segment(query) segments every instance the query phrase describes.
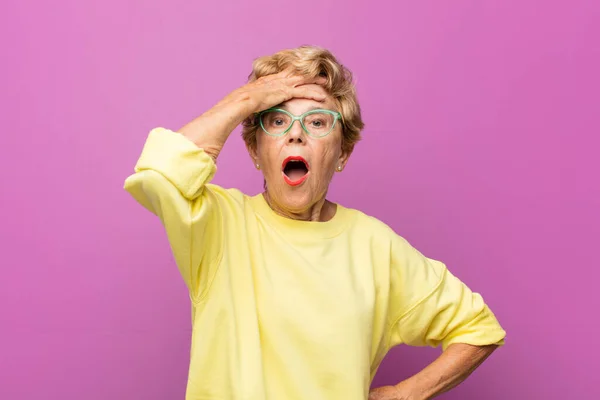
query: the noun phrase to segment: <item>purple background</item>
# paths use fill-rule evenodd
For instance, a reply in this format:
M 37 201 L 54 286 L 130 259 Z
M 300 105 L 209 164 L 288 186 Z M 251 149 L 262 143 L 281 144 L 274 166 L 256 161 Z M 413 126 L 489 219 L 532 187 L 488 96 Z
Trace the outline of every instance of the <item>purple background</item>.
M 484 296 L 508 332 L 507 345 L 444 399 L 598 399 L 598 243 L 600 235 L 599 133 L 600 5 L 597 1 L 355 1 L 267 2 L 263 1 L 10 1 L 0 5 L 1 82 L 0 191 L 0 399 L 129 399 L 182 399 L 185 391 L 190 333 L 190 312 L 186 291 L 175 267 L 161 224 L 121 190 L 124 178 L 130 174 L 148 131 L 157 125 L 176 129 L 245 81 L 254 57 L 307 43 L 329 48 L 354 71 L 367 128 L 345 172 L 335 176 L 330 198 L 383 219 L 428 256 L 446 261 L 451 270 Z M 245 152 L 237 130 L 221 156 L 216 183 L 257 194 L 263 182 Z M 392 350 L 373 384 L 394 384 L 429 363 L 440 350 L 402 347 Z

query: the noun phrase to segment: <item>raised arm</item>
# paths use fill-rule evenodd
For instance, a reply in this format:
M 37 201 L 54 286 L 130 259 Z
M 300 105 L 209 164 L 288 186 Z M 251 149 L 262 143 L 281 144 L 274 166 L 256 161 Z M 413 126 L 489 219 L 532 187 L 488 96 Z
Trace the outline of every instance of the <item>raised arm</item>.
M 293 75 L 289 70 L 278 74 L 264 77 L 234 91 L 206 112 L 175 132 L 164 128 L 157 128 L 150 132 L 135 168 L 135 173 L 126 179 L 124 187 L 141 205 L 159 217 L 166 230 L 168 239 L 177 265 L 193 299 L 201 298 L 207 283 L 212 279 L 221 255 L 223 244 L 222 219 L 222 207 L 227 207 L 229 192 L 215 185 L 208 185 L 216 171 L 216 160 L 231 132 L 247 117 L 251 114 L 278 104 L 294 97 L 301 97 L 322 100 L 322 94 L 306 84 L 320 82 Z

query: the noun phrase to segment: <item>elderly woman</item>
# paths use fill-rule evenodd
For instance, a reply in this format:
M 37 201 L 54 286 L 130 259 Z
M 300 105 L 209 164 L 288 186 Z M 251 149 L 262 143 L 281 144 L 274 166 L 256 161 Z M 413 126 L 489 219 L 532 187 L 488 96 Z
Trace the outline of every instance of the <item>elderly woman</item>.
M 425 257 L 380 220 L 327 200 L 328 188 L 335 172 L 342 172 L 359 138 L 363 125 L 350 72 L 327 50 L 305 46 L 255 60 L 248 84 L 232 92 L 212 108 L 177 131 L 160 128 L 151 130 L 133 174 L 125 181 L 125 189 L 143 206 L 161 218 L 177 265 L 189 291 L 192 307 L 192 343 L 186 399 L 272 399 L 276 400 L 429 399 L 459 384 L 504 341 L 505 333 L 482 298 L 449 272 L 444 263 Z M 231 132 L 242 122 L 245 142 L 254 167 L 263 171 L 265 192 L 251 197 L 235 189 L 226 189 L 210 183 L 215 173 L 218 156 Z M 370 383 L 387 352 L 398 344 L 444 347 L 441 356 L 419 373 L 394 385 L 370 390 Z

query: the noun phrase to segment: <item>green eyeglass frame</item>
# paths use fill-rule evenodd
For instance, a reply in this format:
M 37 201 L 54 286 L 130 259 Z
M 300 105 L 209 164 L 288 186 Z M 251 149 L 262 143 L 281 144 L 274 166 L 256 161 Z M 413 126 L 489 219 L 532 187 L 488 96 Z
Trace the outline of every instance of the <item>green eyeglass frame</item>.
M 322 109 L 317 109 L 308 111 L 298 116 L 292 114 L 288 111 L 280 108 L 270 108 L 256 114 L 262 129 L 268 136 L 280 137 L 286 135 L 291 129 L 296 121 L 299 121 L 304 132 L 311 137 L 320 138 L 324 137 L 331 133 L 335 127 L 337 120 L 342 119 L 341 113 L 332 110 Z M 334 120 L 329 131 L 320 135 L 315 135 L 310 132 L 303 123 L 303 120 L 306 116 L 318 113 L 326 113 L 334 116 Z M 276 134 L 269 133 L 263 125 L 262 117 L 264 114 L 271 112 L 280 112 L 288 115 L 291 119 L 290 125 L 282 133 Z

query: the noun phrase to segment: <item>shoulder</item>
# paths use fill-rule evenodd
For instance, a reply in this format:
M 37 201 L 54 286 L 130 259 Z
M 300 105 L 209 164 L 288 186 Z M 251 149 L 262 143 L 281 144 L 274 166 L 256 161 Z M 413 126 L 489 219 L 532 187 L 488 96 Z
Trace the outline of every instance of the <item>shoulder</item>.
M 344 207 L 346 213 L 352 216 L 352 228 L 358 230 L 365 232 L 368 232 L 382 239 L 387 238 L 391 239 L 400 237 L 392 227 L 383 221 L 358 209 L 348 208 Z
M 346 211 L 353 216 L 351 227 L 353 235 L 359 235 L 364 239 L 368 239 L 379 247 L 385 246 L 392 253 L 397 257 L 405 256 L 410 257 L 420 254 L 399 231 L 380 219 L 357 209 L 346 208 Z
M 389 253 L 393 253 L 400 243 L 405 241 L 389 224 L 374 216 L 368 214 L 360 210 L 348 208 L 344 211 L 351 215 L 350 234 L 356 241 L 367 245 L 379 252 Z

